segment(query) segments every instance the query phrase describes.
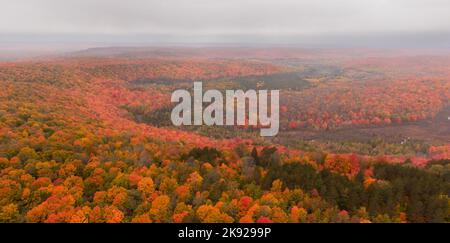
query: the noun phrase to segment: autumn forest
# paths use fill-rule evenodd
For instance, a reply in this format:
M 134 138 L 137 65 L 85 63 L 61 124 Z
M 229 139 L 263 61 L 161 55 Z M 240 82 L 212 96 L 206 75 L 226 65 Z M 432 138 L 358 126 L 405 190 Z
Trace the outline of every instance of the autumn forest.
M 365 49 L 344 50 L 339 49 L 263 48 L 118 47 L 114 48 L 94 48 L 56 56 L 0 62 L 0 222 L 134 222 L 268 223 L 351 222 L 450 222 L 450 54 L 444 53 Z M 261 137 L 256 126 L 174 126 L 170 120 L 170 112 L 175 104 L 169 101 L 172 91 L 180 88 L 191 89 L 194 81 L 202 81 L 205 89 L 280 89 L 280 131 L 276 137 Z

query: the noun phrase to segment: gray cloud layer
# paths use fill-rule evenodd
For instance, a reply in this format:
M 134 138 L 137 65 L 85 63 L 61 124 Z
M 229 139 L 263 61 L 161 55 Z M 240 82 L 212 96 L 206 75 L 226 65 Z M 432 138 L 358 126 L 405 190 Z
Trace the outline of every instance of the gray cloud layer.
M 294 36 L 368 36 L 390 34 L 422 35 L 427 32 L 436 35 L 450 33 L 450 1 L 445 0 L 282 0 L 116 0 L 16 0 L 2 2 L 0 10 L 0 35 L 23 34 L 52 35 L 100 35 L 121 36 L 144 35 L 180 37 L 194 40 L 208 40 L 208 36 L 228 36 L 232 39 L 243 40 L 264 36 L 277 40 Z

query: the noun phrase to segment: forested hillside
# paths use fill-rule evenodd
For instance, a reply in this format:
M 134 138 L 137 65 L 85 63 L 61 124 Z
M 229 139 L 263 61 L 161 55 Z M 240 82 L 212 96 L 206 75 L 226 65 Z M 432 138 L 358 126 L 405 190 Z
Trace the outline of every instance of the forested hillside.
M 450 57 L 436 57 L 374 56 L 370 51 L 362 52 L 361 58 L 338 52 L 325 53 L 300 50 L 193 50 L 142 50 L 113 52 L 95 49 L 64 57 L 0 63 L 0 222 L 450 222 L 450 123 L 447 119 L 450 94 Z M 170 93 L 177 88 L 188 88 L 199 79 L 209 88 L 226 89 L 277 88 L 281 90 L 281 133 L 271 140 L 259 137 L 252 127 L 173 127 L 169 119 L 171 107 Z

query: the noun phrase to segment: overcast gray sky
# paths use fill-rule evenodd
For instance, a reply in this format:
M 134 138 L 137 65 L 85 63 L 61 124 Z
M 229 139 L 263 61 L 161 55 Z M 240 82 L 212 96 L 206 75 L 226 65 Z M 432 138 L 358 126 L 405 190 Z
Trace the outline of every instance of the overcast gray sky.
M 446 0 L 158 0 L 13 0 L 0 2 L 0 40 L 13 40 L 18 36 L 49 36 L 49 38 L 78 38 L 98 36 L 132 42 L 132 38 L 138 36 L 153 37 L 160 42 L 178 40 L 179 42 L 212 41 L 258 42 L 261 37 L 274 42 L 289 40 L 293 42 L 302 38 L 318 39 L 330 36 L 343 39 L 347 36 L 366 40 L 386 36 L 394 40 L 402 36 L 416 40 L 446 42 L 450 39 L 450 1 Z

